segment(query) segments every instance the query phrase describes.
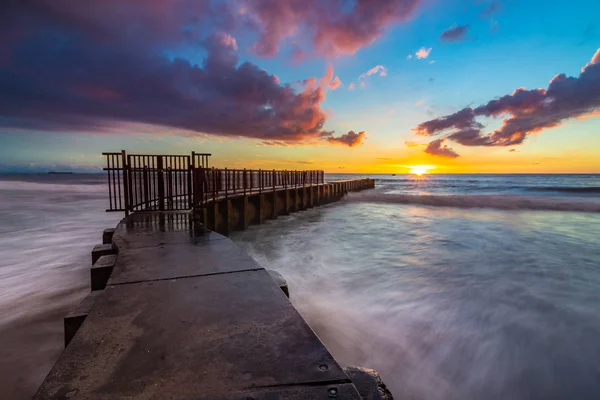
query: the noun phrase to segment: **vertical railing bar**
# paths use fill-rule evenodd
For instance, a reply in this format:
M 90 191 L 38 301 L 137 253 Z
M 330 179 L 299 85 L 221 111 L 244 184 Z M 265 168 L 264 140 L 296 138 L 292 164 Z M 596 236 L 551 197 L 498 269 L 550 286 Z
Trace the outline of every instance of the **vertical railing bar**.
M 216 201 L 217 191 L 217 180 L 214 166 L 212 169 L 213 187 L 213 202 Z
M 178 209 L 179 208 L 178 203 L 179 205 L 179 197 L 181 193 L 180 180 L 180 176 L 179 159 L 177 156 L 173 156 L 173 160 L 175 164 L 175 198 L 174 209 Z
M 121 179 L 119 171 L 117 171 L 117 183 L 118 193 L 119 207 L 117 208 L 122 209 L 122 204 L 121 183 Z M 115 156 L 117 167 L 118 165 L 118 157 Z
M 123 174 L 124 199 L 125 207 L 125 216 L 127 217 L 129 213 L 129 178 L 128 174 L 129 174 L 126 161 L 126 155 L 125 150 L 122 150 L 121 155 L 121 162 Z
M 226 168 L 224 169 L 225 179 L 225 198 L 228 198 L 228 169 Z
M 112 209 L 113 207 L 112 203 L 111 186 L 110 170 L 111 168 L 110 156 L 108 153 L 106 156 L 106 161 L 108 170 L 107 177 L 107 181 L 109 193 L 109 209 Z
M 117 203 L 117 199 L 116 194 L 117 190 L 116 185 L 116 180 L 115 176 L 116 172 L 113 167 L 111 179 L 112 190 L 113 202 L 113 204 L 116 208 Z M 114 155 L 111 155 L 111 162 L 113 165 L 114 167 Z
M 188 208 L 193 209 L 195 206 L 193 199 L 194 193 L 196 188 L 194 187 L 195 183 L 194 171 L 195 161 L 194 163 L 195 154 L 196 153 L 192 152 L 192 157 L 187 159 L 187 175 L 188 197 Z
M 156 189 L 155 184 L 156 184 L 155 173 L 155 162 L 156 156 L 153 156 L 149 157 L 149 173 L 151 181 L 150 189 L 151 193 L 152 194 L 150 196 L 154 203 L 157 199 L 156 193 Z
M 176 158 L 176 162 L 178 171 L 178 193 L 176 207 L 177 210 L 181 209 L 180 203 L 180 199 L 183 193 L 182 175 L 181 172 L 181 159 L 178 155 Z

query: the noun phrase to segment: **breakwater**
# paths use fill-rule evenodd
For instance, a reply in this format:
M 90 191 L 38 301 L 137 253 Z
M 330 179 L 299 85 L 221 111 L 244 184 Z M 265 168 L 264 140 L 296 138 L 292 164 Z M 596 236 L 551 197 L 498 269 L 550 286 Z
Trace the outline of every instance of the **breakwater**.
M 387 398 L 388 393 L 374 372 L 358 368 L 342 369 L 290 302 L 285 278 L 265 270 L 226 237 L 214 231 L 227 232 L 282 215 L 338 200 L 347 192 L 373 187 L 371 179 L 317 184 L 301 188 L 275 188 L 271 193 L 250 193 L 216 197 L 199 209 L 180 211 L 141 211 L 130 213 L 118 226 L 103 233 L 103 243 L 92 251 L 91 292 L 65 319 L 65 349 L 36 394 L 35 399 L 192 398 L 267 398 L 283 396 L 289 398 Z

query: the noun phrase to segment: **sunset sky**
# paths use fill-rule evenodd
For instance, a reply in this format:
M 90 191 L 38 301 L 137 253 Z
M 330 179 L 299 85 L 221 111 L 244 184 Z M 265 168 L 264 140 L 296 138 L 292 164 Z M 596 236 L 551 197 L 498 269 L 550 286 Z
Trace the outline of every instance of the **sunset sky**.
M 0 19 L 0 172 L 56 169 L 93 170 L 102 164 L 101 151 L 186 154 L 192 151 L 213 153 L 212 165 L 233 168 L 323 169 L 327 172 L 364 172 L 405 173 L 414 165 L 432 165 L 435 173 L 600 173 L 600 2 L 596 0 L 550 1 L 525 0 L 249 0 L 213 1 L 171 0 L 38 1 L 25 0 L 10 2 Z

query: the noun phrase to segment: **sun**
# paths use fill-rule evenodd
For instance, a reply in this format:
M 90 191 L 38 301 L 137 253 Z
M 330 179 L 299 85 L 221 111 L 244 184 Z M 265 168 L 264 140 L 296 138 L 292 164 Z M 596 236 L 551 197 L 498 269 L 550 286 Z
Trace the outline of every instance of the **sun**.
M 409 166 L 410 171 L 409 169 L 410 174 L 412 174 L 418 176 L 422 176 L 428 174 L 430 170 L 431 170 L 435 167 L 434 166 L 428 165 L 417 165 L 413 166 Z

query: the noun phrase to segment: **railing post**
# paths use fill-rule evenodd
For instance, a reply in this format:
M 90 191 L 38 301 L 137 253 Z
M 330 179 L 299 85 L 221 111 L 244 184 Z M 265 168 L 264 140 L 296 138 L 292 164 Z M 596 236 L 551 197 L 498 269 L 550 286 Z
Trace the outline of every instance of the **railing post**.
M 148 172 L 148 168 L 146 164 L 143 169 L 143 175 L 142 173 L 143 179 L 143 186 L 144 200 L 143 202 L 147 211 L 149 208 L 149 201 Z
M 247 182 L 246 184 L 247 178 L 247 172 L 245 168 L 243 171 L 243 192 L 244 196 L 246 196 Z
M 188 206 L 190 209 L 194 208 L 194 189 L 195 189 L 194 185 L 194 181 L 195 159 L 195 152 L 192 151 L 191 156 L 188 162 L 187 175 L 188 199 Z
M 259 193 L 262 193 L 263 184 L 262 169 L 259 169 Z
M 218 189 L 217 184 L 217 182 L 216 171 L 214 167 L 212 167 L 212 181 L 213 185 L 212 186 L 213 202 L 217 201 L 216 200 L 216 193 Z
M 159 210 L 164 212 L 165 208 L 165 190 L 164 186 L 163 163 L 163 158 L 162 154 L 157 156 L 158 184 L 158 194 Z
M 224 169 L 225 179 L 225 198 L 228 198 L 228 172 L 227 168 Z
M 129 173 L 128 169 L 126 151 L 122 149 L 121 155 L 122 159 L 121 161 L 122 165 L 123 183 L 123 188 L 125 207 L 125 216 L 127 217 L 129 213 L 130 206 L 129 199 L 129 192 L 130 188 L 129 183 Z
M 273 169 L 272 174 L 272 182 L 273 192 L 275 195 L 276 187 L 276 174 L 275 169 Z

